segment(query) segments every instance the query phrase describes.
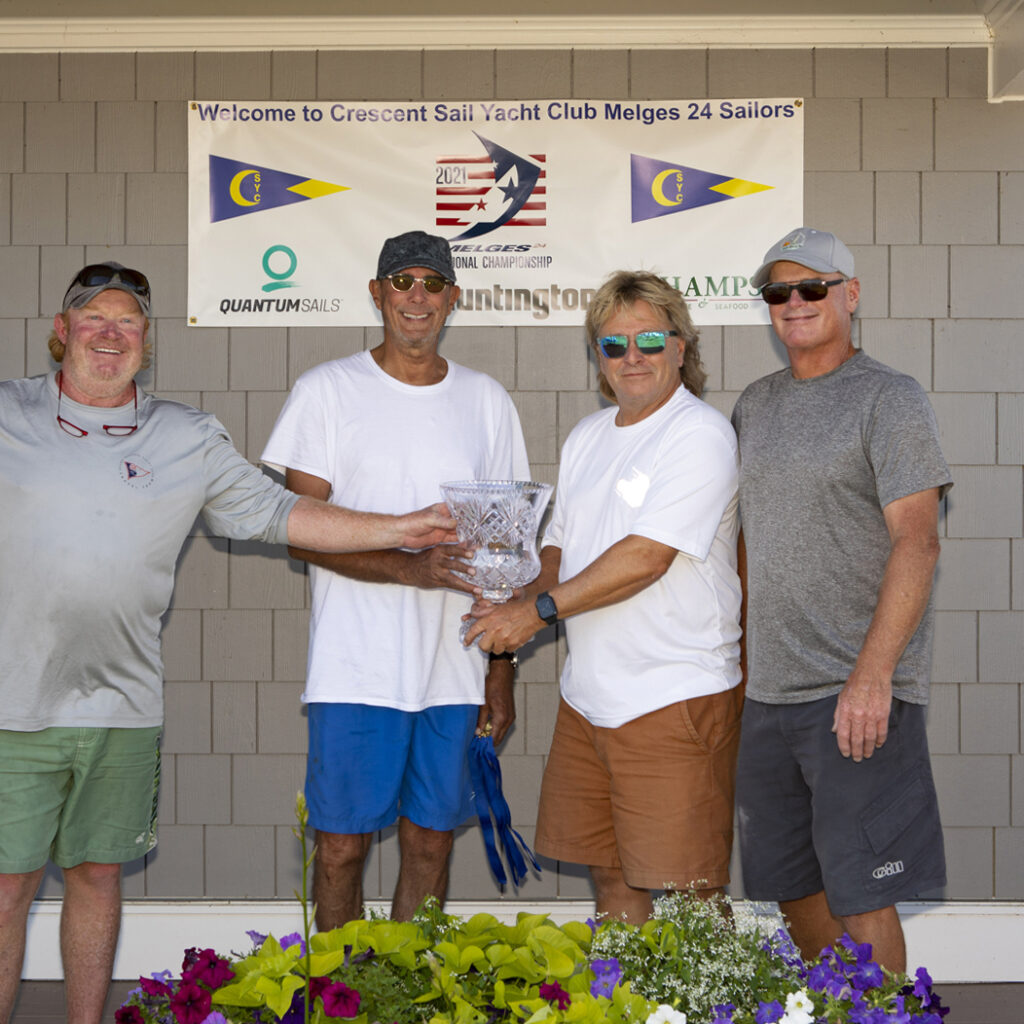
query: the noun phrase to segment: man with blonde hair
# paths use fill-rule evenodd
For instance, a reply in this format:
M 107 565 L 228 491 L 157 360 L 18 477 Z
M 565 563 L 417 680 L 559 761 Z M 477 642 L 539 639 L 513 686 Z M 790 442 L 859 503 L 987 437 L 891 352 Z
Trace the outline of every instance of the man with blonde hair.
M 213 415 L 145 394 L 134 381 L 145 357 L 151 295 L 147 277 L 116 262 L 88 265 L 74 276 L 56 316 L 51 351 L 60 369 L 38 377 L 0 382 L 0 610 L 0 961 L 0 1023 L 10 1019 L 22 968 L 27 915 L 48 859 L 64 870 L 61 942 L 69 1022 L 95 1024 L 101 1019 L 119 932 L 121 864 L 145 855 L 154 845 L 162 706 L 161 619 L 171 599 L 176 561 L 198 513 L 217 535 L 334 551 L 405 545 L 418 548 L 455 537 L 443 505 L 400 517 L 359 513 L 289 493 L 243 459 Z
M 669 885 L 712 893 L 727 884 L 732 836 L 734 766 L 739 736 L 739 582 L 736 569 L 737 503 L 737 451 L 734 433 L 723 415 L 699 400 L 705 378 L 695 330 L 680 292 L 652 273 L 619 271 L 593 297 L 586 319 L 586 333 L 599 365 L 601 390 L 617 404 L 582 419 L 563 447 L 554 514 L 543 541 L 541 574 L 523 598 L 496 607 L 480 601 L 472 611 L 479 619 L 466 638 L 489 651 L 513 651 L 546 625 L 564 619 L 569 652 L 561 678 L 561 701 L 540 797 L 536 850 L 545 856 L 588 865 L 596 890 L 597 913 L 641 922 L 652 913 L 651 892 Z

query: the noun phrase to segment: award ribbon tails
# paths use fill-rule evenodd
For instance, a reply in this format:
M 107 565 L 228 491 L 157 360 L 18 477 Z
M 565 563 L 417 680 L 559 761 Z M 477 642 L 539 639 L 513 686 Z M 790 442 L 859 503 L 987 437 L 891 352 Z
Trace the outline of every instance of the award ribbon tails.
M 507 884 L 507 878 L 498 846 L 507 861 L 513 884 L 517 888 L 527 875 L 527 859 L 538 874 L 541 869 L 534 855 L 518 831 L 512 827 L 510 810 L 502 791 L 500 764 L 490 735 L 475 736 L 471 743 L 468 756 L 476 810 L 479 818 L 491 871 L 499 885 L 503 887 Z

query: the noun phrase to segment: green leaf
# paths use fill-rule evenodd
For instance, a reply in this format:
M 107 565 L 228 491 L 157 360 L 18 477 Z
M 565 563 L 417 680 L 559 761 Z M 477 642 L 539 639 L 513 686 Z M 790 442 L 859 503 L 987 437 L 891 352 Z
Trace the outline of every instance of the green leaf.
M 305 984 L 301 978 L 292 975 L 284 978 L 278 983 L 267 977 L 260 978 L 256 985 L 256 990 L 264 995 L 267 1006 L 280 1018 L 284 1016 L 291 1004 L 295 992 Z

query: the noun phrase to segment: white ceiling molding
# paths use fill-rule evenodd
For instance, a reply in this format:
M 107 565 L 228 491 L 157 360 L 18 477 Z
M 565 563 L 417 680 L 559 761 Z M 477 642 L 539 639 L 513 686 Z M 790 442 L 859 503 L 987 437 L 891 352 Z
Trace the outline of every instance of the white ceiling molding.
M 994 102 L 1024 99 L 1024 8 L 1021 0 L 999 0 L 988 13 L 988 19 L 993 31 L 993 44 L 989 54 L 989 99 Z
M 0 52 L 237 51 L 270 50 L 393 49 L 585 49 L 750 48 L 987 47 L 993 42 L 989 25 L 982 13 L 945 15 L 880 15 L 642 16 L 418 17 L 238 17 L 0 18 Z

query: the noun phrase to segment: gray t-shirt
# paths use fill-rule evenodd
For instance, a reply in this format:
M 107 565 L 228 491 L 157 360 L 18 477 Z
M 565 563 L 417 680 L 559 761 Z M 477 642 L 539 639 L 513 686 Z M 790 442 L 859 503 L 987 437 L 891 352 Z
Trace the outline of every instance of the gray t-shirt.
M 70 437 L 56 423 L 57 393 L 54 375 L 0 382 L 0 709 L 0 728 L 29 732 L 52 726 L 145 727 L 162 723 L 162 667 L 159 638 L 161 619 L 171 598 L 176 560 L 199 512 L 213 532 L 233 538 L 286 542 L 288 514 L 297 499 L 240 456 L 216 418 L 191 407 L 138 393 L 138 430 L 127 436 L 108 436 L 102 425 L 133 423 L 133 408 L 101 409 L 63 399 L 61 415 L 89 433 L 86 437 Z
M 834 371 L 818 378 L 795 379 L 788 368 L 754 382 L 743 392 L 732 414 L 740 445 L 740 510 L 747 555 L 748 614 L 747 619 L 748 697 L 769 703 L 801 703 L 838 693 L 853 668 L 876 607 L 878 591 L 890 551 L 890 541 L 882 509 L 892 501 L 929 488 L 949 489 L 952 478 L 940 450 L 935 416 L 919 383 L 859 352 Z M 927 703 L 933 629 L 931 601 L 893 676 L 893 694 L 906 702 Z

